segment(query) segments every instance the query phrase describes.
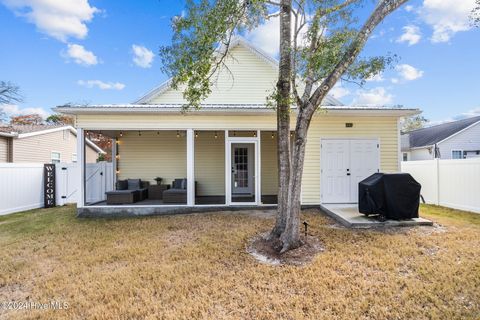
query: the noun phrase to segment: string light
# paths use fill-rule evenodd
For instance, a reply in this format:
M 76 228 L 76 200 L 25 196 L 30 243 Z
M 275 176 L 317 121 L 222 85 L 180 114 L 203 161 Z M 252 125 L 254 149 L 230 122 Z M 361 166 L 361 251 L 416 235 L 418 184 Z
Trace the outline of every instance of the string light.
M 177 129 L 176 136 L 178 139 L 180 136 L 179 132 Z
M 123 132 L 121 130 L 120 135 L 120 137 L 123 137 Z
M 235 130 L 233 135 L 234 135 L 235 138 L 236 134 L 236 132 Z
M 271 138 L 274 139 L 274 132 L 272 130 Z
M 138 131 L 138 135 L 141 136 L 141 131 Z
M 256 137 L 257 135 L 257 134 L 254 130 L 253 136 Z
M 215 133 L 214 138 L 217 139 L 218 137 L 217 131 L 215 131 Z
M 159 135 L 159 131 L 157 131 L 157 135 Z
M 199 132 L 195 131 L 195 138 L 198 138 L 198 133 Z

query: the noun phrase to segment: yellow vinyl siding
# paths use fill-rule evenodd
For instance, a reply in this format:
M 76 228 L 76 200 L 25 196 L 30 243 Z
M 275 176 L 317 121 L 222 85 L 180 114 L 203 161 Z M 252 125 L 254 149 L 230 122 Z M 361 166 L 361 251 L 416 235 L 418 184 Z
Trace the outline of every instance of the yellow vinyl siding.
M 271 131 L 266 131 L 261 133 L 261 189 L 262 195 L 276 195 L 278 191 L 278 174 L 277 151 L 277 140 L 276 133 L 273 140 Z
M 218 75 L 213 77 L 214 81 L 212 87 L 212 91 L 208 98 L 201 103 L 210 104 L 266 104 L 266 96 L 270 95 L 274 87 L 278 72 L 274 66 L 262 60 L 259 56 L 252 52 L 249 48 L 240 45 L 235 47 L 231 51 L 231 55 L 226 59 L 225 63 L 228 68 L 222 68 Z M 181 87 L 180 90 L 169 89 L 147 102 L 154 104 L 168 103 L 173 104 L 178 103 L 182 104 L 186 102 L 184 101 L 182 91 Z
M 4 137 L 0 137 L 0 163 L 3 163 L 8 162 L 8 139 L 10 139 L 11 138 Z
M 194 171 L 197 184 L 197 195 L 202 196 L 212 196 L 217 195 L 221 196 L 225 195 L 225 147 L 224 132 L 222 131 L 217 132 L 217 138 L 215 139 L 215 131 L 198 131 L 198 136 L 195 140 L 194 150 L 195 154 L 195 167 Z
M 320 204 L 320 138 L 378 138 L 380 142 L 380 156 L 381 170 L 385 172 L 394 172 L 398 170 L 398 140 L 397 117 L 382 117 L 336 116 L 320 114 L 315 116 L 310 127 L 306 150 L 304 174 L 302 189 L 302 204 Z M 269 115 L 216 115 L 212 114 L 162 115 L 156 114 L 144 115 L 140 114 L 114 115 L 107 115 L 100 117 L 93 115 L 77 115 L 78 126 L 88 129 L 149 130 L 168 128 L 188 129 L 237 130 L 260 129 L 266 131 L 266 136 L 262 140 L 262 167 L 262 192 L 269 193 L 276 188 L 274 181 L 277 177 L 264 173 L 274 169 L 267 165 L 267 161 L 276 165 L 276 161 L 270 160 L 264 161 L 269 157 L 263 154 L 270 147 L 266 141 L 272 131 L 276 131 L 276 117 L 273 112 Z M 150 151 L 146 146 L 144 153 L 130 159 L 141 161 L 139 167 L 155 160 L 157 156 L 154 151 Z M 352 128 L 345 128 L 346 121 L 354 124 Z M 153 178 L 152 172 L 145 175 L 149 180 Z M 181 177 L 186 176 L 186 166 L 182 165 L 185 170 Z M 294 127 L 295 118 L 292 118 L 292 127 Z M 181 146 L 186 153 L 186 147 Z M 178 159 L 186 159 L 186 154 L 184 157 Z M 153 158 L 150 152 L 154 153 Z
M 163 131 L 158 134 L 155 132 L 142 132 L 141 136 L 136 132 L 124 132 L 123 137 L 119 139 L 118 149 L 120 157 L 118 161 L 117 167 L 120 172 L 119 179 L 133 178 L 138 178 L 155 183 L 154 178 L 159 177 L 163 178 L 163 183 L 170 184 L 175 178 L 184 178 L 187 176 L 186 157 L 186 137 L 183 132 L 177 139 L 176 131 Z

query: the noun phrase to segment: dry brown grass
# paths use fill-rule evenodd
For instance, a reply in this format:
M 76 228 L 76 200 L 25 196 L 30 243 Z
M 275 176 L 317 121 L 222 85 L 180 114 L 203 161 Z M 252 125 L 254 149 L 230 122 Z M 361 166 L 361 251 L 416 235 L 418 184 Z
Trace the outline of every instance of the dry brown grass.
M 423 214 L 444 227 L 388 230 L 355 231 L 337 227 L 330 220 L 315 212 L 306 212 L 305 217 L 311 225 L 311 233 L 320 238 L 326 250 L 315 258 L 312 264 L 304 267 L 285 266 L 275 267 L 260 264 L 245 252 L 245 246 L 253 235 L 269 229 L 273 219 L 236 213 L 192 215 L 113 220 L 79 220 L 74 217 L 74 208 L 43 209 L 0 218 L 0 301 L 25 300 L 47 302 L 53 299 L 69 302 L 68 310 L 0 311 L 0 319 L 54 319 L 58 318 L 85 319 L 366 319 L 480 319 L 480 216 L 429 206 L 422 208 Z

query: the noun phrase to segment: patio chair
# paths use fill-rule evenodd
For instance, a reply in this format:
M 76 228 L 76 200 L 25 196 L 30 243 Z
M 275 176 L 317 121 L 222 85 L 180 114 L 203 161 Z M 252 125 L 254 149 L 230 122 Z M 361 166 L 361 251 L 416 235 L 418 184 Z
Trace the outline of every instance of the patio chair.
M 172 183 L 172 187 L 169 189 L 164 191 L 163 194 L 163 202 L 166 203 L 187 204 L 187 180 L 188 179 L 184 178 L 182 179 L 175 179 Z M 195 191 L 197 187 L 197 182 L 195 180 Z

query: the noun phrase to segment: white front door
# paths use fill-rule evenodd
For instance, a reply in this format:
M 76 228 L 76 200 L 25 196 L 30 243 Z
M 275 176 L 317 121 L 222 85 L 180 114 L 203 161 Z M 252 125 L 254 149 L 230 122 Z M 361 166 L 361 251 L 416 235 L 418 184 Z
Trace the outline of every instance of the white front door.
M 232 195 L 239 196 L 253 196 L 254 178 L 254 143 L 232 143 L 232 149 L 231 162 L 232 176 L 231 181 Z
M 362 180 L 374 173 L 379 171 L 379 147 L 377 139 L 326 139 L 321 141 L 321 195 L 323 203 L 354 203 L 358 202 L 358 183 Z

